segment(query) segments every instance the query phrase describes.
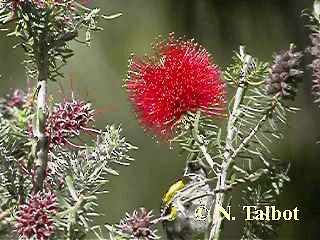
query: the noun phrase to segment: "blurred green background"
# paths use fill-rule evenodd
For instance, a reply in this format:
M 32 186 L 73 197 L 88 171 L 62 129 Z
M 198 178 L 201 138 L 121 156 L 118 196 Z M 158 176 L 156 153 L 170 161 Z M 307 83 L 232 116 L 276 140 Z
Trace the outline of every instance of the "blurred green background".
M 312 7 L 312 0 L 197 0 L 94 0 L 93 4 L 102 8 L 103 12 L 107 14 L 122 12 L 123 16 L 117 19 L 101 22 L 106 31 L 95 33 L 91 49 L 75 44 L 76 54 L 65 69 L 65 78 L 58 83 L 50 83 L 51 92 L 58 96 L 58 101 L 63 95 L 58 91 L 61 83 L 67 95 L 72 83 L 77 95 L 90 100 L 96 109 L 112 108 L 98 116 L 97 126 L 102 127 L 107 124 L 121 124 L 129 141 L 140 148 L 134 154 L 136 161 L 129 167 L 121 169 L 121 176 L 111 178 L 107 188 L 111 192 L 100 199 L 101 211 L 106 215 L 98 219 L 100 223 L 116 223 L 126 213 L 143 206 L 158 213 L 160 199 L 169 184 L 173 182 L 181 173 L 184 163 L 182 158 L 177 157 L 177 151 L 169 149 L 168 145 L 160 143 L 148 136 L 138 124 L 129 102 L 127 94 L 122 87 L 126 74 L 129 56 L 133 52 L 141 55 L 146 52 L 150 52 L 151 44 L 159 34 L 165 36 L 170 32 L 174 32 L 178 35 L 194 38 L 212 54 L 216 63 L 222 66 L 230 63 L 233 52 L 241 44 L 246 45 L 249 52 L 263 60 L 270 60 L 273 52 L 287 48 L 290 42 L 295 43 L 302 50 L 309 44 L 308 33 L 304 26 L 307 22 L 305 17 L 301 17 L 302 10 Z M 320 239 L 320 157 L 320 145 L 314 144 L 320 137 L 320 110 L 313 104 L 310 92 L 311 86 L 311 73 L 307 71 L 305 81 L 301 84 L 297 105 L 302 109 L 297 115 L 290 118 L 286 139 L 274 145 L 274 151 L 283 159 L 290 160 L 292 164 L 290 175 L 292 180 L 288 185 L 279 202 L 279 209 L 291 209 L 298 207 L 301 221 L 282 222 L 279 232 L 279 239 Z M 22 62 L 23 54 L 22 49 L 12 49 L 15 40 L 5 38 L 4 34 L 0 32 L 0 72 L 2 76 L 0 94 L 6 94 L 10 88 L 25 87 L 26 83 Z M 239 239 L 240 233 L 239 223 L 227 224 L 225 231 L 225 239 Z

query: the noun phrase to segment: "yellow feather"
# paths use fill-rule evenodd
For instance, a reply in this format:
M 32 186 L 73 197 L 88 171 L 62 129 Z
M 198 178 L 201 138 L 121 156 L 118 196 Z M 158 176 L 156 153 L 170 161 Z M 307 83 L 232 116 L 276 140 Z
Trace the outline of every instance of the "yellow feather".
M 176 207 L 172 207 L 171 210 L 171 211 L 168 217 L 168 221 L 174 221 L 176 219 L 177 215 L 177 208 Z
M 172 185 L 171 186 L 164 196 L 163 196 L 162 200 L 163 204 L 167 207 L 170 202 L 176 193 L 178 191 L 185 187 L 185 184 L 183 180 L 180 180 L 176 182 Z

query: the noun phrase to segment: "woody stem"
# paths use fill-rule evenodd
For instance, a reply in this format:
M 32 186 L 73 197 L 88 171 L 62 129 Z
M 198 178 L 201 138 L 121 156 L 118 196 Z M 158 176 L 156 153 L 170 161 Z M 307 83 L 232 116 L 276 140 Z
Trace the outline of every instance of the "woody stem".
M 239 108 L 243 99 L 243 98 L 247 84 L 247 78 L 248 70 L 252 57 L 248 55 L 245 55 L 243 48 L 239 51 L 243 54 L 243 61 L 242 72 L 234 100 L 233 108 L 228 121 L 227 128 L 227 133 L 225 149 L 223 156 L 223 160 L 221 165 L 221 169 L 218 173 L 217 178 L 218 178 L 215 189 L 224 189 L 228 186 L 226 182 L 229 168 L 233 158 L 231 158 L 233 150 L 233 142 L 236 132 L 235 124 L 240 113 Z M 225 197 L 225 192 L 220 192 L 216 194 L 215 202 L 213 207 L 212 226 L 209 237 L 210 240 L 214 240 L 219 239 L 219 235 L 221 230 L 221 225 L 222 221 L 218 207 L 223 205 Z
M 38 77 L 37 92 L 38 90 L 37 99 L 36 111 L 35 132 L 35 136 L 37 139 L 36 155 L 35 168 L 35 174 L 33 183 L 35 192 L 42 190 L 45 177 L 48 159 L 48 140 L 45 133 L 45 129 L 47 114 L 47 84 L 49 77 L 49 47 L 47 41 L 47 34 L 44 32 L 40 37 L 39 45 L 38 68 Z
M 198 111 L 194 122 L 192 132 L 194 140 L 198 143 L 199 147 L 200 150 L 205 158 L 206 161 L 212 170 L 215 172 L 214 168 L 215 164 L 212 158 L 209 153 L 208 154 L 207 148 L 202 138 L 200 137 L 199 132 L 199 124 L 201 112 L 199 111 Z

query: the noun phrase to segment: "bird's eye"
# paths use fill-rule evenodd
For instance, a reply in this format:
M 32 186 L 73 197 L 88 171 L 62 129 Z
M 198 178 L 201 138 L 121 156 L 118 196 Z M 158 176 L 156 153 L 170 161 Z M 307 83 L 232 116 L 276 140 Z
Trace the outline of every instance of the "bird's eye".
M 187 201 L 184 205 L 185 208 L 189 209 L 191 206 L 191 202 L 189 201 Z

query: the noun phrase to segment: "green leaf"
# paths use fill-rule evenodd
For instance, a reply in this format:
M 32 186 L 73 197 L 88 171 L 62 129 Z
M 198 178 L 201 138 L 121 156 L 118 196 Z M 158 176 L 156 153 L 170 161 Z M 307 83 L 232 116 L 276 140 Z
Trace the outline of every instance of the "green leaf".
M 117 14 L 107 15 L 108 16 L 104 15 L 103 14 L 102 18 L 109 20 L 117 18 L 123 15 L 121 14 L 123 13 L 115 13 Z

